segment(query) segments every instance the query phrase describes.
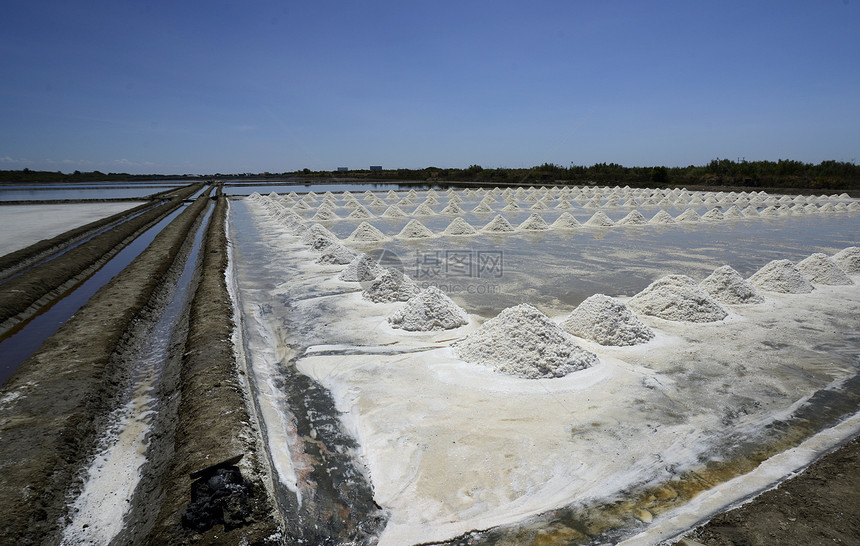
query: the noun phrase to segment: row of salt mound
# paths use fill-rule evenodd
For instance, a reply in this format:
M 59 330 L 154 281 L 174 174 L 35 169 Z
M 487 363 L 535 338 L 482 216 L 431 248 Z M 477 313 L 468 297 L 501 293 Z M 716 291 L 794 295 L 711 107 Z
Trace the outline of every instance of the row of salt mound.
M 705 292 L 699 288 L 698 284 L 688 276 L 682 275 L 668 275 L 652 283 L 642 291 L 631 298 L 628 302 L 628 306 L 638 313 L 673 321 L 694 322 L 698 323 L 719 321 L 727 317 L 727 312 Z
M 727 264 L 718 268 L 710 275 L 699 283 L 699 287 L 720 303 L 731 304 L 755 304 L 764 302 L 764 298 L 738 272 Z
M 620 301 L 604 294 L 594 294 L 579 304 L 561 324 L 561 328 L 574 335 L 592 340 L 604 346 L 628 346 L 644 343 L 654 338 L 654 332 L 647 326 Z
M 409 331 L 430 331 L 451 329 L 466 325 L 469 321 L 467 313 L 438 288 L 430 286 L 408 300 L 405 306 L 397 311 L 389 317 L 388 321 L 393 328 L 398 328 Z
M 581 348 L 574 338 L 537 309 L 527 304 L 520 304 L 503 310 L 499 315 L 486 321 L 481 327 L 453 345 L 455 353 L 462 360 L 490 367 L 498 372 L 531 379 L 562 377 L 570 373 L 590 367 L 598 362 L 596 355 Z

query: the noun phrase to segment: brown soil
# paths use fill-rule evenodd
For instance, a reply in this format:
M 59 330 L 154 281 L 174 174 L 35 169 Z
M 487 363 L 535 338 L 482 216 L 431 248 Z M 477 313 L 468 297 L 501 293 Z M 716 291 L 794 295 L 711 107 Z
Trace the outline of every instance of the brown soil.
M 750 546 L 784 544 L 812 545 L 835 544 L 860 544 L 860 438 L 856 438 L 844 446 L 816 461 L 799 475 L 762 494 L 743 506 L 718 515 L 705 524 L 686 535 L 688 540 L 679 540 L 678 545 L 697 543 L 718 546 Z

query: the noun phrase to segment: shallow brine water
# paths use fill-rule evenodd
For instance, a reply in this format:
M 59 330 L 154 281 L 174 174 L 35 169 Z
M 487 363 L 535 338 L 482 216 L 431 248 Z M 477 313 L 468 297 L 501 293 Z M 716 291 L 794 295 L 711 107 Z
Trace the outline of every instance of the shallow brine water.
M 316 265 L 317 256 L 256 201 L 244 200 L 232 207 L 231 229 L 248 364 L 255 379 L 271 458 L 284 492 L 301 500 L 327 494 L 307 476 L 316 464 L 303 448 L 319 435 L 295 417 L 289 378 L 299 372 L 327 393 L 337 411 L 340 430 L 355 440 L 349 462 L 372 487 L 373 497 L 384 513 L 380 544 L 445 541 L 473 531 L 468 542 L 509 543 L 554 538 L 561 542 L 617 539 L 642 529 L 655 516 L 684 504 L 698 492 L 737 475 L 860 409 L 858 394 L 860 289 L 817 285 L 810 295 L 767 294 L 763 304 L 726 306 L 730 315 L 719 323 L 693 324 L 640 316 L 657 334 L 651 342 L 633 347 L 604 347 L 587 340 L 578 341 L 601 359 L 596 366 L 561 378 L 532 380 L 503 375 L 457 358 L 450 346 L 506 307 L 527 302 L 559 321 L 592 293 L 628 297 L 666 274 L 686 274 L 699 281 L 726 263 L 747 277 L 772 259 L 800 260 L 817 251 L 831 254 L 860 240 L 858 214 L 815 214 L 663 226 L 651 225 L 433 237 L 417 240 L 391 239 L 353 249 L 391 252 L 402 269 L 420 284 L 439 286 L 470 314 L 470 324 L 447 332 L 411 333 L 392 329 L 386 320 L 402 303 L 374 304 L 360 296 L 361 285 L 336 279 L 343 266 Z M 367 204 L 374 217 L 366 220 L 388 237 L 395 237 L 412 217 L 438 235 L 455 217 L 439 213 L 449 198 L 440 191 L 434 215 L 384 218 Z M 321 222 L 343 240 L 364 220 L 350 218 Z M 476 228 L 486 225 L 496 214 L 458 213 Z M 516 227 L 535 210 L 501 212 Z M 569 212 L 582 223 L 596 211 L 574 205 Z M 620 207 L 603 209 L 616 222 L 631 210 Z M 480 200 L 465 193 L 462 208 L 470 211 Z M 544 210 L 539 213 L 550 224 L 562 211 Z M 344 200 L 334 200 L 334 211 L 345 217 Z M 295 211 L 309 220 L 319 207 Z M 648 218 L 660 208 L 639 207 Z

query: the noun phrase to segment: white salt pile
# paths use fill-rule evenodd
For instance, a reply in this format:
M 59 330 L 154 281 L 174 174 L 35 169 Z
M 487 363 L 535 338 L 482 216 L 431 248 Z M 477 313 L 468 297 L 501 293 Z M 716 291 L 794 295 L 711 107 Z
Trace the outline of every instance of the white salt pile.
M 552 228 L 555 229 L 567 230 L 581 228 L 581 224 L 568 212 L 563 212 L 551 225 Z
M 381 216 L 385 217 L 398 218 L 407 216 L 405 212 L 401 208 L 396 205 L 391 205 L 383 212 Z
M 816 283 L 828 285 L 850 285 L 854 283 L 840 267 L 832 260 L 823 253 L 814 253 L 797 264 L 797 269 L 809 280 Z
M 420 292 L 420 288 L 407 276 L 399 270 L 387 268 L 362 292 L 363 297 L 375 303 L 379 303 L 401 301 L 406 301 L 415 296 Z
M 533 205 L 528 208 L 531 210 L 545 210 L 549 208 L 547 204 L 542 201 L 536 201 Z
M 727 316 L 727 312 L 707 294 L 699 288 L 696 282 L 688 276 L 682 275 L 668 275 L 654 282 L 642 291 L 629 300 L 628 306 L 636 312 L 673 321 L 694 322 L 712 322 L 721 320 Z
M 666 211 L 662 209 L 653 216 L 649 221 L 650 224 L 676 224 L 675 219 Z
M 314 222 L 325 221 L 329 221 L 339 219 L 339 217 L 331 207 L 321 206 L 310 220 Z
M 323 254 L 315 261 L 320 264 L 336 264 L 340 265 L 349 264 L 355 257 L 354 253 L 339 243 L 333 243 L 323 250 Z
M 456 236 L 476 234 L 477 230 L 463 219 L 464 218 L 458 217 L 453 220 L 443 232 L 444 235 L 452 235 Z
M 299 241 L 303 244 L 309 245 L 314 250 L 321 251 L 330 245 L 338 241 L 337 237 L 331 232 L 323 226 L 319 224 L 313 224 L 304 234 Z
M 372 218 L 375 216 L 362 205 L 358 205 L 353 211 L 349 213 L 348 217 L 355 219 L 367 219 Z
M 463 210 L 458 203 L 452 201 L 440 211 L 440 214 L 450 215 L 461 214 L 463 213 Z
M 809 282 L 789 260 L 782 260 L 774 260 L 765 265 L 748 279 L 751 284 L 759 289 L 773 292 L 798 294 L 811 292 L 813 288 Z
M 545 315 L 529 304 L 521 304 L 504 310 L 499 315 L 487 321 L 477 330 L 453 346 L 458 357 L 466 361 L 490 367 L 499 372 L 531 379 L 561 377 L 573 372 L 587 368 L 598 362 L 597 356 L 579 347 L 574 339 Z
M 677 217 L 676 220 L 678 222 L 691 223 L 698 222 L 702 219 L 692 208 L 688 208 Z
M 428 238 L 433 236 L 433 232 L 416 219 L 411 219 L 404 227 L 398 235 L 399 238 L 410 239 L 415 239 Z
M 709 276 L 699 283 L 700 287 L 718 302 L 728 304 L 752 304 L 764 302 L 764 298 L 755 289 L 752 285 L 745 281 L 739 273 L 727 264 L 718 268 Z
M 623 303 L 616 299 L 602 294 L 595 294 L 583 301 L 561 324 L 561 328 L 574 335 L 593 340 L 602 345 L 617 346 L 629 346 L 647 342 L 654 337 L 653 331 L 634 315 Z
M 340 280 L 351 282 L 360 282 L 374 280 L 382 271 L 382 267 L 378 263 L 374 257 L 363 252 L 354 258 L 340 275 Z
M 623 218 L 616 223 L 622 225 L 643 225 L 648 223 L 648 220 L 637 210 L 633 210 Z
M 749 217 L 756 217 L 760 216 L 759 211 L 758 213 L 757 207 L 751 204 L 742 210 L 743 215 Z
M 491 233 L 513 232 L 514 230 L 513 226 L 501 215 L 497 215 L 494 219 L 489 222 L 481 231 Z
M 514 211 L 519 211 L 520 209 L 519 204 L 518 206 L 516 202 L 512 201 L 500 210 L 503 211 L 507 212 Z
M 377 242 L 386 240 L 387 238 L 383 233 L 373 226 L 366 222 L 362 222 L 352 233 L 346 240 L 350 242 L 360 243 L 371 242 Z
M 840 266 L 841 269 L 849 274 L 853 274 L 860 273 L 860 247 L 848 247 L 833 255 L 832 258 L 835 263 Z
M 522 230 L 531 231 L 544 231 L 549 230 L 549 226 L 538 213 L 532 213 L 525 221 L 521 223 L 518 229 Z
M 724 214 L 718 208 L 713 208 L 707 212 L 703 215 L 702 215 L 701 219 L 708 222 L 718 222 L 724 220 Z
M 427 216 L 436 215 L 435 211 L 426 204 L 422 203 L 412 212 L 412 216 Z
M 486 201 L 481 201 L 471 212 L 478 213 L 491 213 L 494 211 Z
M 733 205 L 722 214 L 725 219 L 733 219 L 742 218 L 744 213 L 739 209 L 737 205 Z
M 405 306 L 388 318 L 388 322 L 394 327 L 409 331 L 427 331 L 451 329 L 467 324 L 469 320 L 466 312 L 438 288 L 431 286 L 422 291 L 417 295 L 408 300 Z
M 598 227 L 609 227 L 614 225 L 614 222 L 602 211 L 598 210 L 591 218 L 583 224 L 587 226 Z

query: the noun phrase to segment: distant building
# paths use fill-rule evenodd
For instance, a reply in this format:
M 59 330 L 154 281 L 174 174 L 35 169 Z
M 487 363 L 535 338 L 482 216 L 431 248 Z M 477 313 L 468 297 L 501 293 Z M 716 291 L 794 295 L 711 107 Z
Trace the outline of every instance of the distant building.
M 337 167 L 337 171 L 341 172 L 345 172 L 349 170 L 349 168 L 347 167 Z
M 380 171 L 382 170 L 382 166 L 377 166 L 371 165 L 369 168 L 369 170 L 374 171 Z

